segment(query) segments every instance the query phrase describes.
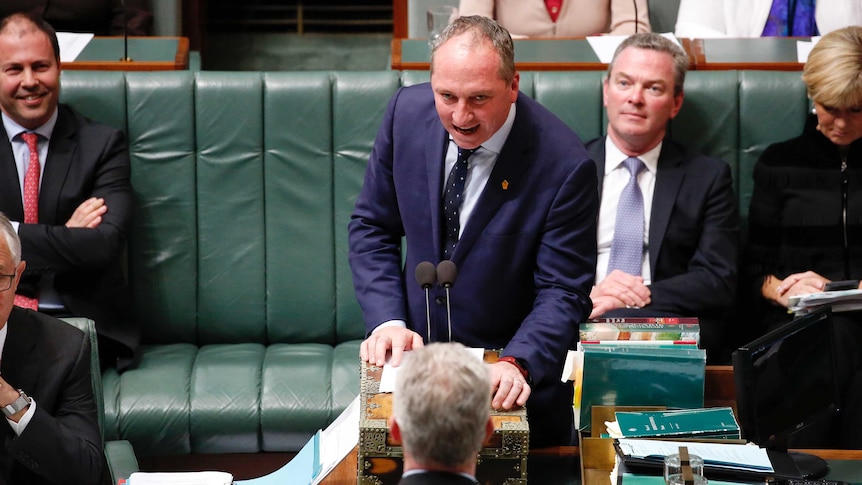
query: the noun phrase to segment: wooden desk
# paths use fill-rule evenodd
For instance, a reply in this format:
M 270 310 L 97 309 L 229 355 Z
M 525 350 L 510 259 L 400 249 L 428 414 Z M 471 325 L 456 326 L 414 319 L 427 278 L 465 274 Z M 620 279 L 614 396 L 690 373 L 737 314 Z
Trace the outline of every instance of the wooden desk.
M 128 54 L 132 61 L 122 61 L 124 54 L 124 38 L 120 37 L 94 37 L 74 62 L 62 62 L 61 67 L 66 70 L 94 70 L 139 71 L 181 70 L 189 69 L 189 42 L 187 37 L 128 37 Z
M 598 70 L 607 70 L 607 64 L 601 63 L 586 39 L 514 39 L 516 69 L 524 71 Z M 430 48 L 426 39 L 412 39 L 392 38 L 392 55 L 391 68 L 397 70 L 430 70 Z
M 765 38 L 705 39 L 683 39 L 683 43 L 693 62 L 694 70 L 768 70 L 797 71 L 802 70 L 804 64 L 798 62 L 796 42 L 802 40 L 811 40 L 809 38 L 765 37 Z

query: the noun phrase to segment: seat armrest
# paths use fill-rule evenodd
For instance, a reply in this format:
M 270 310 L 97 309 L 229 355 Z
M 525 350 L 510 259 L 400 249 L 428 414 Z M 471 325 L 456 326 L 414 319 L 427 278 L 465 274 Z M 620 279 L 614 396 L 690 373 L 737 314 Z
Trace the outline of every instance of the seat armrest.
M 126 479 L 134 472 L 139 471 L 138 464 L 133 448 L 130 442 L 126 440 L 106 441 L 104 448 L 109 472 L 112 485 L 117 485 L 120 479 Z

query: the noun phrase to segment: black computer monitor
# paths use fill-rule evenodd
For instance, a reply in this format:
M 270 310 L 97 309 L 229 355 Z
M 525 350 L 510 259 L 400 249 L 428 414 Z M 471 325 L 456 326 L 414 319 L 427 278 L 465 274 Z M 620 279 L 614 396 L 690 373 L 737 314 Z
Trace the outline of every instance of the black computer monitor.
M 823 431 L 840 411 L 840 396 L 835 374 L 835 369 L 831 309 L 823 308 L 798 318 L 739 348 L 732 357 L 736 387 L 738 416 L 745 438 L 769 450 L 785 451 L 789 448 L 822 448 Z M 814 456 L 793 453 L 789 455 L 799 469 L 799 476 L 816 477 L 827 474 L 826 462 Z

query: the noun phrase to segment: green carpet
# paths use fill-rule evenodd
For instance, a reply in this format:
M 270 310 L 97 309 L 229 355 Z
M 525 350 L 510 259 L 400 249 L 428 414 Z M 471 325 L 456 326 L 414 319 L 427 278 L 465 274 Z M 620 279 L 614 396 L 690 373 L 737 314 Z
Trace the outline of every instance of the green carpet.
M 211 34 L 207 36 L 205 50 L 202 56 L 202 67 L 206 70 L 296 71 L 338 70 L 369 71 L 390 69 L 390 48 L 391 34 L 280 34 L 270 33 L 248 34 Z

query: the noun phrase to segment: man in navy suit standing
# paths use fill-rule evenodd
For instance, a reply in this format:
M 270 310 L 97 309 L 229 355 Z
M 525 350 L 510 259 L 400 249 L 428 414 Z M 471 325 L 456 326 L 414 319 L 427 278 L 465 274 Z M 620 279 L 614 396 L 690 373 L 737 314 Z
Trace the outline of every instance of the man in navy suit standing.
M 657 34 L 644 33 L 631 36 L 618 46 L 603 86 L 604 101 L 608 116 L 607 136 L 589 142 L 586 147 L 597 165 L 601 198 L 599 219 L 596 285 L 591 294 L 594 307 L 590 317 L 657 316 L 700 317 L 701 342 L 711 360 L 721 357 L 715 353 L 722 350 L 722 315 L 733 304 L 736 288 L 739 219 L 730 168 L 725 162 L 688 151 L 684 146 L 665 138 L 668 122 L 678 114 L 683 102 L 683 85 L 689 59 L 675 43 Z M 623 220 L 632 214 L 624 200 L 630 187 L 641 200 L 635 222 Z M 634 245 L 633 260 L 628 264 L 623 255 L 626 242 Z M 629 162 L 636 163 L 637 170 L 633 177 Z M 627 230 L 639 223 L 634 234 Z
M 349 225 L 350 260 L 356 293 L 366 323 L 367 337 L 361 347 L 361 358 L 381 366 L 391 351 L 391 363 L 398 366 L 403 352 L 433 341 L 457 341 L 471 347 L 502 349 L 500 362 L 490 366 L 494 408 L 507 409 L 526 404 L 533 447 L 569 444 L 572 438 L 572 386 L 559 382 L 566 353 L 576 340 L 578 326 L 590 313 L 589 293 L 595 273 L 597 208 L 596 169 L 576 134 L 540 104 L 519 92 L 519 76 L 514 67 L 514 49 L 510 35 L 493 20 L 473 15 L 455 20 L 433 44 L 431 62 L 431 82 L 398 90 L 390 101 L 369 160 L 364 182 Z M 420 262 L 449 260 L 458 268 L 457 280 L 448 292 L 438 284 L 428 289 L 431 302 L 427 320 L 425 291 L 411 279 Z M 406 253 L 402 255 L 402 238 L 406 238 Z
M 459 343 L 432 343 L 405 356 L 405 360 L 397 375 L 389 425 L 392 437 L 401 442 L 404 450 L 404 462 L 403 475 L 399 485 L 446 484 L 476 485 L 477 458 L 483 444 L 495 430 L 490 413 L 489 374 L 486 365 Z

